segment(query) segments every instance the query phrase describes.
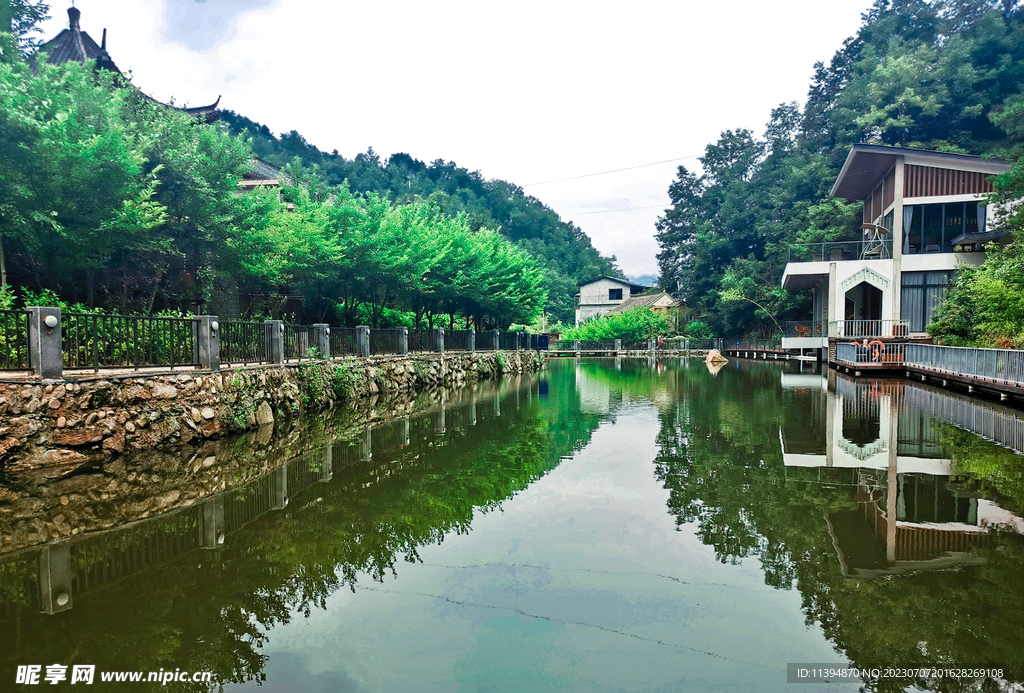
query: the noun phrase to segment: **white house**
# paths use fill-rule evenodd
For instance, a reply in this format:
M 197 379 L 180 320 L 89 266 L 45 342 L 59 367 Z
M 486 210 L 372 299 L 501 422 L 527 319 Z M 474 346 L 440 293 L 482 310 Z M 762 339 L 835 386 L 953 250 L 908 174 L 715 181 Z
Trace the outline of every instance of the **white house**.
M 831 196 L 862 202 L 862 238 L 856 241 L 793 245 L 782 279 L 783 288 L 813 292 L 813 314 L 806 320 L 787 324 L 782 345 L 785 349 L 827 349 L 829 337 L 843 339 L 851 337 L 903 338 L 923 335 L 945 293 L 947 284 L 960 263 L 976 265 L 984 261 L 984 245 L 1005 235 L 992 228 L 993 208 L 980 203 L 993 189 L 989 178 L 1011 168 L 1005 161 L 958 154 L 878 145 L 854 144 L 832 189 Z
M 628 281 L 624 279 L 603 275 L 589 281 L 580 284 L 578 293 L 574 295 L 576 299 L 576 313 L 575 324 L 578 325 L 590 318 L 604 315 L 633 295 L 641 293 L 648 288 Z

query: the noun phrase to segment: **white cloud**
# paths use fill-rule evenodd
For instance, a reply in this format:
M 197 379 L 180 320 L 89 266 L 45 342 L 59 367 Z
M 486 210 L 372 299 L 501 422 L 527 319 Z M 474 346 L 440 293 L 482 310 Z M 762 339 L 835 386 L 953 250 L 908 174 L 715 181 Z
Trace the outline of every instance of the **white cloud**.
M 371 146 L 384 157 L 401 150 L 427 162 L 440 157 L 490 176 L 525 184 L 697 154 L 725 128 L 761 128 L 778 102 L 804 99 L 815 60 L 828 60 L 844 39 L 855 31 L 871 0 L 793 0 L 770 3 L 748 0 L 729 3 L 663 2 L 607 3 L 527 0 L 519 3 L 386 1 L 370 3 L 334 3 L 297 0 L 126 2 L 122 0 L 79 0 L 83 28 L 96 38 L 108 27 L 108 49 L 118 66 L 132 70 L 136 84 L 155 97 L 202 106 L 223 94 L 221 105 L 265 123 L 276 132 L 297 130 L 318 147 L 350 157 Z M 676 163 L 526 189 L 560 213 L 666 204 Z M 589 234 L 601 252 L 616 254 L 627 273 L 655 272 L 654 224 L 660 208 L 569 217 Z M 63 9 L 55 5 L 44 35 L 49 39 L 67 22 Z

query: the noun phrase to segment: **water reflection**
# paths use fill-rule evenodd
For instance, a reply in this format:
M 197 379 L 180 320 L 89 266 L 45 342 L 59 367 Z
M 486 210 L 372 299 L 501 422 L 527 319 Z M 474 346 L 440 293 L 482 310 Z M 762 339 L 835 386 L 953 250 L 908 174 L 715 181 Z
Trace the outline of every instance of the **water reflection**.
M 159 486 L 153 499 L 92 497 L 93 487 L 80 490 L 95 520 L 84 533 L 34 547 L 27 529 L 0 514 L 3 532 L 26 539 L 0 563 L 0 682 L 23 663 L 88 663 L 112 670 L 178 668 L 213 671 L 219 684 L 268 682 L 264 690 L 608 690 L 786 690 L 785 662 L 847 660 L 861 664 L 1001 666 L 1019 681 L 1015 663 L 1024 644 L 1024 469 L 1020 455 L 1024 427 L 1018 410 L 903 381 L 854 380 L 806 365 L 733 362 L 714 374 L 698 361 L 655 359 L 560 360 L 541 375 L 447 393 L 445 402 L 401 413 L 386 424 L 363 426 L 335 420 L 275 439 L 222 441 L 215 451 L 180 453 L 102 471 L 119 486 L 134 473 Z M 967 690 L 935 681 L 866 683 L 867 690 Z M 70 504 L 45 505 L 47 531 L 62 524 L 49 517 L 78 502 L 64 486 L 35 495 L 42 503 L 67 495 Z M 172 480 L 188 503 L 168 504 Z M 138 521 L 106 525 L 114 516 Z

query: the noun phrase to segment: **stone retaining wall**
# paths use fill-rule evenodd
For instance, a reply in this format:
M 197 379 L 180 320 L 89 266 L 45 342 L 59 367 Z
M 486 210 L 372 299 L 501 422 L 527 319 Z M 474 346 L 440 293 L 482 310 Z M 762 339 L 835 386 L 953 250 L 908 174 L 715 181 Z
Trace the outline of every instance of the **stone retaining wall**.
M 64 477 L 96 461 L 104 461 L 122 453 L 216 437 L 228 432 L 254 429 L 303 412 L 326 409 L 342 404 L 462 384 L 507 373 L 522 373 L 538 369 L 544 358 L 535 352 L 477 352 L 341 359 L 282 366 L 256 366 L 229 371 L 127 376 L 38 384 L 0 383 L 0 472 L 8 479 Z

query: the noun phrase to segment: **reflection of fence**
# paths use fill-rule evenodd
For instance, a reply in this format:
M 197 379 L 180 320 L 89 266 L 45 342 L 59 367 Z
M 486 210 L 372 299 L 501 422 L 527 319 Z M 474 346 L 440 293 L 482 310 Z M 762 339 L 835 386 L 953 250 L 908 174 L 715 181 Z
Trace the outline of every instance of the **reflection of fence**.
M 936 420 L 943 421 L 963 430 L 968 431 L 1010 449 L 1019 454 L 1024 454 L 1024 418 L 1020 418 L 1016 412 L 1006 409 L 998 409 L 988 404 L 940 392 L 933 391 L 908 383 L 904 389 L 904 400 L 916 409 L 925 412 Z
M 31 366 L 29 359 L 28 343 L 29 315 L 27 311 L 11 311 L 5 310 L 0 312 L 0 339 L 2 343 L 0 350 L 0 370 L 28 370 Z
M 271 340 L 270 332 L 272 325 L 260 322 L 249 322 L 228 320 L 222 322 L 220 326 L 220 357 L 225 364 L 235 364 L 264 363 L 272 360 L 270 344 Z
M 95 370 L 112 367 L 197 366 L 196 321 L 191 318 L 175 318 L 63 313 L 61 317 L 61 348 L 64 368 L 91 368 Z

